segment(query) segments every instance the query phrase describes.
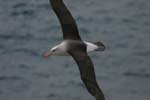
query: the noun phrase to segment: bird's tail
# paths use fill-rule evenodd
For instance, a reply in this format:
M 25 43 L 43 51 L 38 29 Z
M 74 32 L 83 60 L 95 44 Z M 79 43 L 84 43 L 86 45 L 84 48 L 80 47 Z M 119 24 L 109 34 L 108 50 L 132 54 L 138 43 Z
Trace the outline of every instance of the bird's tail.
M 98 41 L 99 42 L 95 42 L 93 43 L 99 47 L 95 50 L 98 51 L 104 51 L 105 50 L 105 46 L 102 42 Z

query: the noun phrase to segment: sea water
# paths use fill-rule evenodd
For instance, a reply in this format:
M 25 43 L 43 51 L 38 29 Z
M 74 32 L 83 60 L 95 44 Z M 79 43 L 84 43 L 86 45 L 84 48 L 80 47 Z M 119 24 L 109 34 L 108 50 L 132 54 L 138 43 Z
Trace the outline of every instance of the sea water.
M 44 52 L 46 52 L 53 46 L 59 43 L 63 40 L 61 28 L 59 22 L 50 5 L 48 0 L 0 0 L 0 100 L 95 100 L 87 91 L 80 78 L 78 67 L 72 57 L 66 57 L 52 56 L 47 59 L 43 57 Z M 100 87 L 103 91 L 107 100 L 150 100 L 150 0 L 63 0 L 74 17 L 77 23 L 81 37 L 87 41 L 101 41 L 106 45 L 106 50 L 102 52 L 91 53 L 90 56 L 94 64 L 98 83 Z

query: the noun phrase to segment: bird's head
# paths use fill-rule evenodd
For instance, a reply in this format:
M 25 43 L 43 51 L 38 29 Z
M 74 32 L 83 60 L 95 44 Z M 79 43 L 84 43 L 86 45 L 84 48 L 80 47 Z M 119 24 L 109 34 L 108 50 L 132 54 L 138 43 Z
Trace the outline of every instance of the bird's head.
M 58 46 L 54 46 L 56 47 L 51 48 L 49 51 L 44 54 L 44 57 L 48 57 L 52 55 L 58 55 L 60 52 L 61 51 Z
M 68 56 L 67 49 L 65 43 L 60 43 L 62 44 L 57 45 L 52 48 L 47 52 L 44 54 L 44 57 L 48 57 L 52 55 L 64 56 Z

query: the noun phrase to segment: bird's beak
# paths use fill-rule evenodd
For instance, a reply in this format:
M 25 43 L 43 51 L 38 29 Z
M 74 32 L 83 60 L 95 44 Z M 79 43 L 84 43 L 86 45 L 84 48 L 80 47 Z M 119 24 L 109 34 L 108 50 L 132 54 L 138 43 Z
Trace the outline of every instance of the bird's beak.
M 53 52 L 49 51 L 45 53 L 44 56 L 44 57 L 48 57 L 52 55 L 52 53 Z

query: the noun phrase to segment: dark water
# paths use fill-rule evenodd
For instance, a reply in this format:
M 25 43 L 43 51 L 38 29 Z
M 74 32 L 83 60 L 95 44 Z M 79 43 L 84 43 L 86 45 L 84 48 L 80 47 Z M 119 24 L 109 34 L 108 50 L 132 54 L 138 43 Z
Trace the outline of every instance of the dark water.
M 59 23 L 54 13 L 49 5 L 49 0 L 1 0 L 0 3 L 0 100 L 94 100 L 86 90 L 80 79 L 79 72 L 76 64 L 71 57 L 57 57 L 53 56 L 48 59 L 42 57 L 43 53 L 62 40 L 62 35 Z M 86 40 L 95 41 L 101 40 L 107 47 L 106 51 L 101 53 L 92 53 L 90 55 L 95 65 L 97 79 L 106 97 L 106 100 L 150 100 L 150 0 L 65 0 L 65 2 L 71 11 L 77 22 L 82 38 Z

